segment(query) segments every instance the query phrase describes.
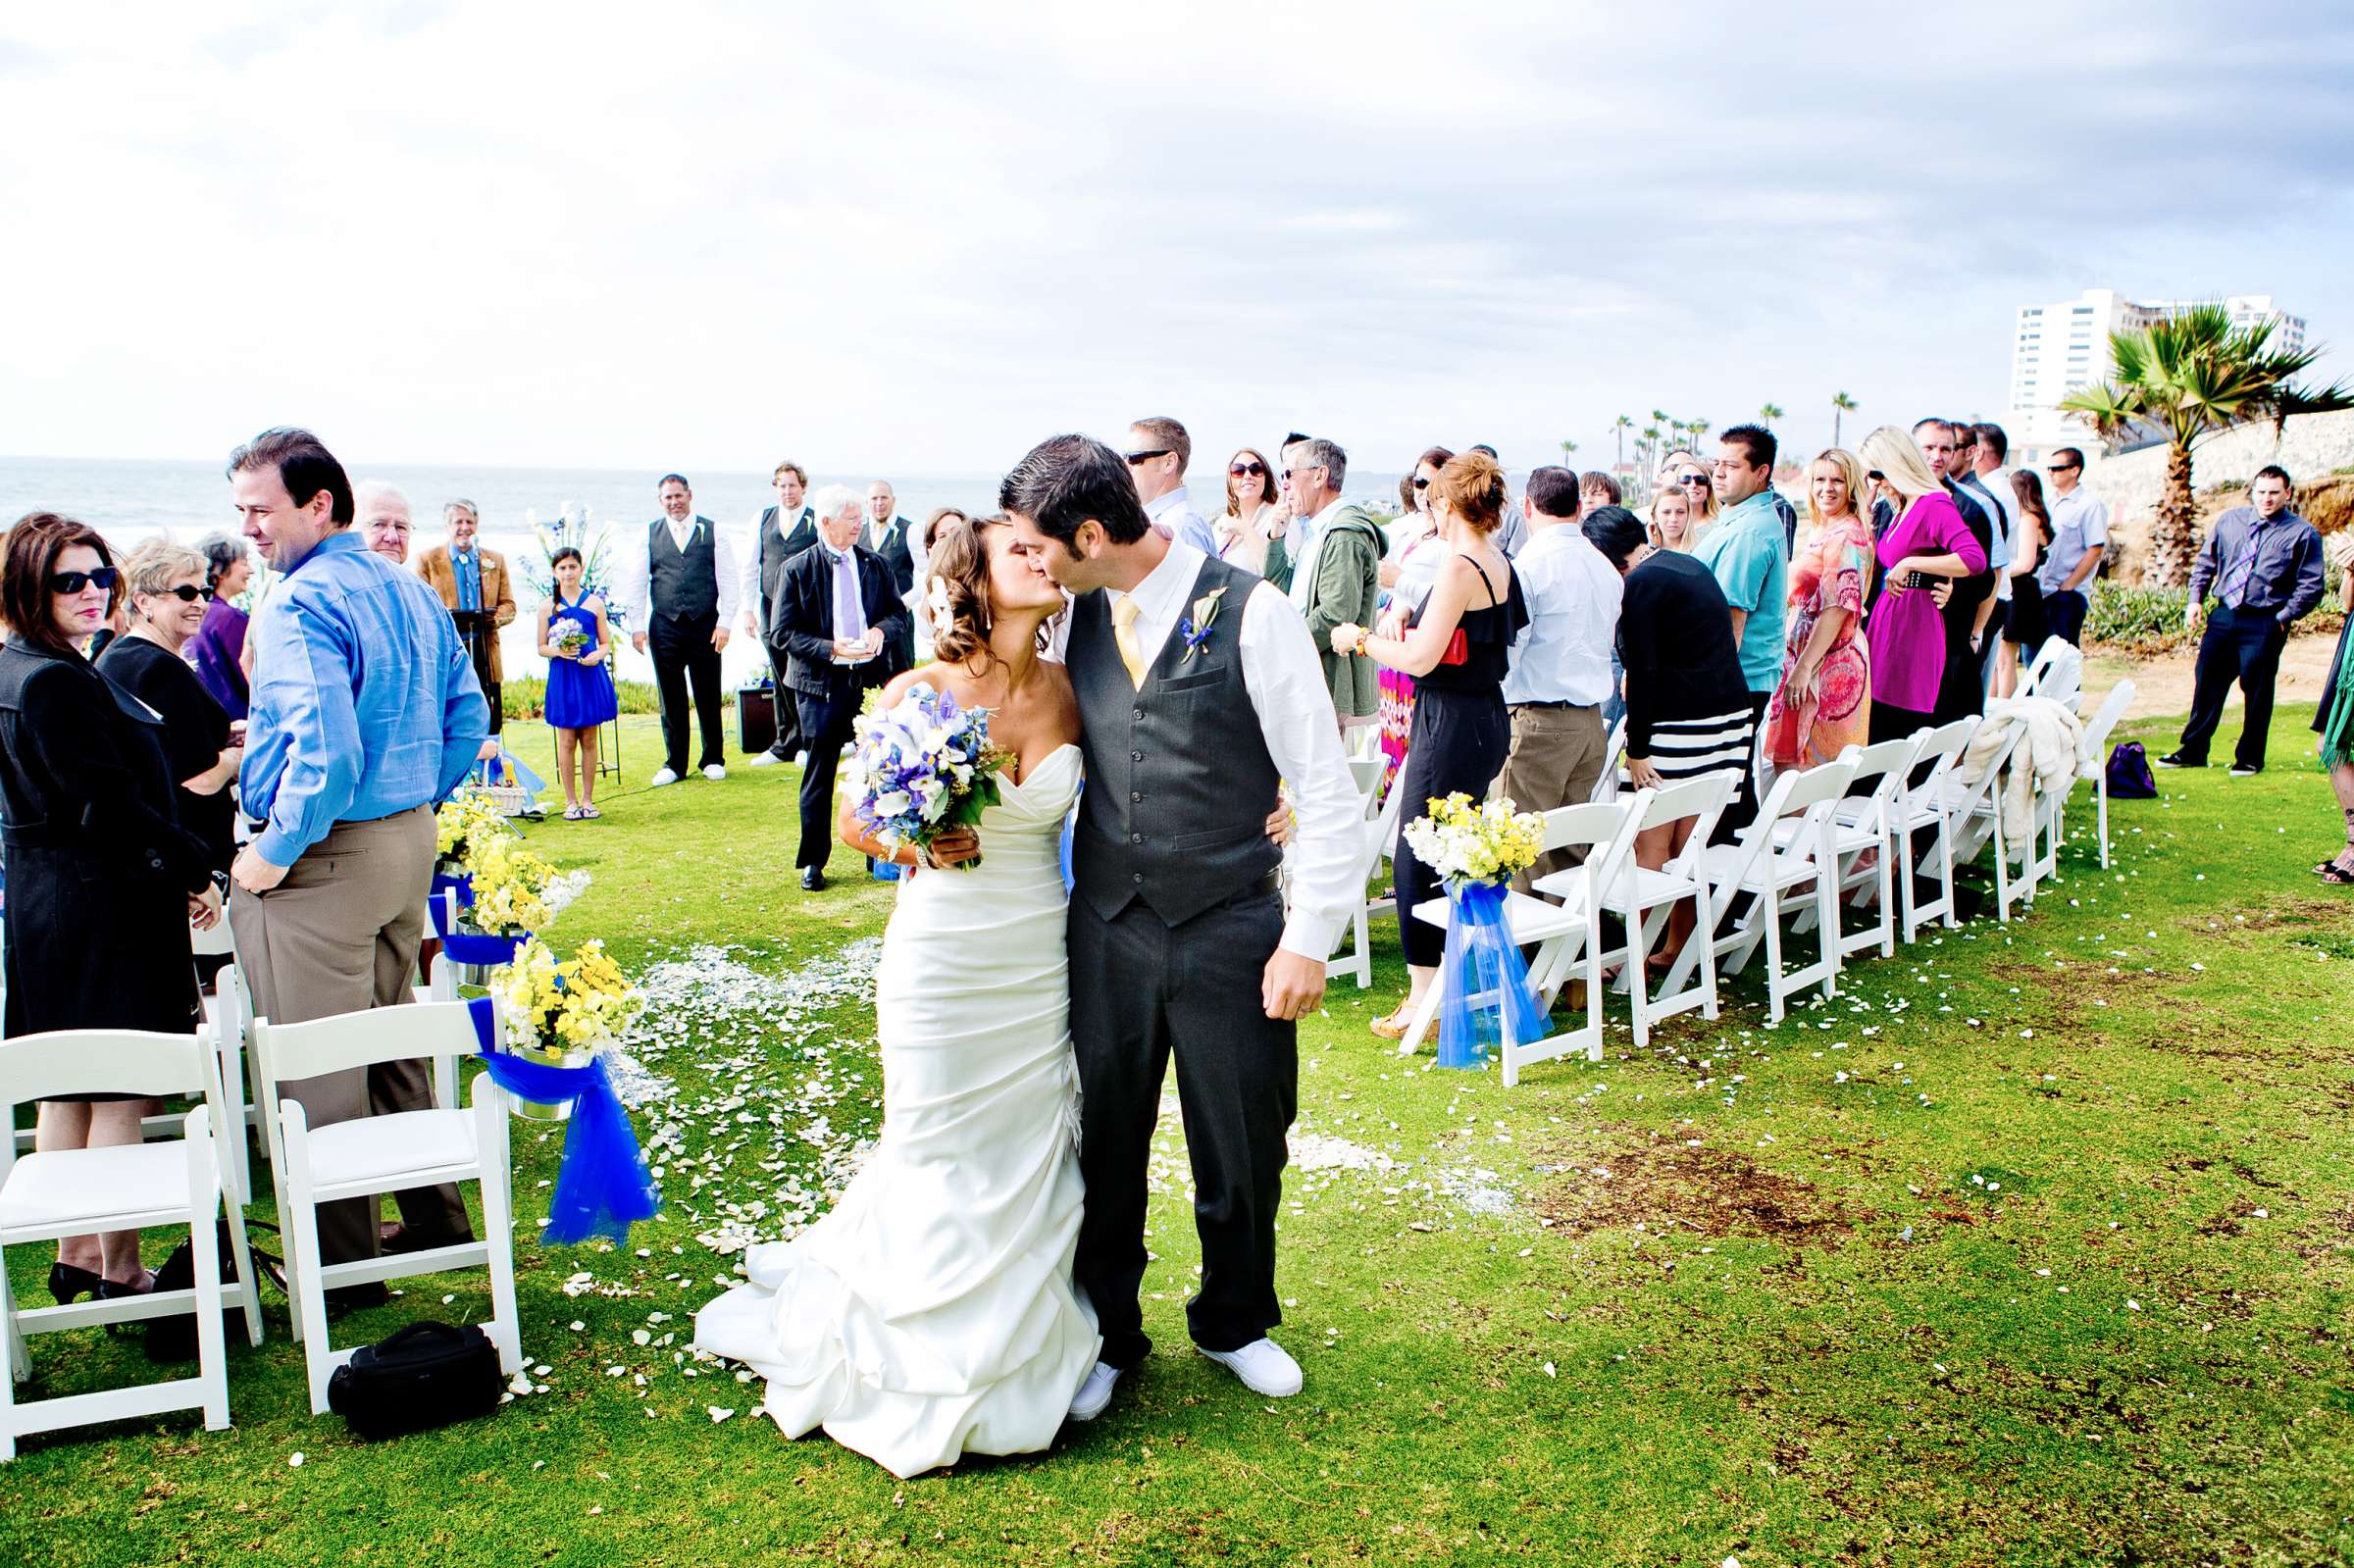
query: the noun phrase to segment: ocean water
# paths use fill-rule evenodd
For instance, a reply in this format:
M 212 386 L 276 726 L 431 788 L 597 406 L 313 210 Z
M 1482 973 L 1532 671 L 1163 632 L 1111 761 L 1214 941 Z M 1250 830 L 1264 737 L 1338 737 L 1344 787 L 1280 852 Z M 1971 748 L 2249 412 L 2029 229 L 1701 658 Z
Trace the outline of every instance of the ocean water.
M 544 663 L 536 650 L 537 594 L 527 586 L 544 559 L 532 522 L 550 522 L 574 503 L 586 508 L 591 525 L 610 525 L 615 535 L 641 530 L 659 513 L 656 471 L 392 465 L 353 470 L 354 483 L 380 479 L 405 491 L 416 523 L 411 559 L 443 539 L 442 505 L 458 497 L 477 505 L 485 544 L 507 555 L 518 584 L 519 617 L 500 638 L 504 665 L 509 675 L 541 673 Z M 190 543 L 210 532 L 236 530 L 228 481 L 219 462 L 0 457 L 0 527 L 32 510 L 51 510 L 84 521 L 124 548 L 160 531 Z M 715 521 L 742 549 L 759 511 L 775 501 L 768 472 L 689 472 L 696 512 Z M 948 504 L 973 512 L 995 511 L 999 475 L 891 475 L 899 513 L 920 524 L 935 508 Z M 765 656 L 751 639 L 737 633 L 723 654 L 724 675 L 733 683 L 755 678 L 766 669 Z M 1352 495 L 1388 509 L 1395 507 L 1397 475 L 1353 475 Z M 1203 511 L 1223 506 L 1223 476 L 1211 469 L 1193 474 L 1194 504 Z M 625 679 L 651 680 L 651 662 L 623 645 L 617 671 Z M 812 486 L 841 481 L 862 496 L 875 475 L 836 476 L 812 469 Z

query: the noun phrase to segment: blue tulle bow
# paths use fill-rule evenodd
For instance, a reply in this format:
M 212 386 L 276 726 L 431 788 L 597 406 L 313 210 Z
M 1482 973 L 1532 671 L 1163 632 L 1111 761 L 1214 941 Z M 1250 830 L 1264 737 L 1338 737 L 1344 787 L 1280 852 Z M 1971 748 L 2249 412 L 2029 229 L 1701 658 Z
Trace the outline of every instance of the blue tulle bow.
M 1484 1068 L 1491 1051 L 1502 1039 L 1524 1045 L 1546 1037 L 1551 1029 L 1548 1013 L 1530 985 L 1524 961 L 1505 920 L 1506 886 L 1483 882 L 1466 882 L 1451 886 L 1449 923 L 1444 953 L 1437 1066 L 1467 1069 Z
M 550 1066 L 496 1049 L 490 997 L 469 1002 L 482 1048 L 479 1056 L 494 1084 L 522 1100 L 542 1104 L 572 1103 L 564 1150 L 551 1197 L 549 1223 L 540 1238 L 543 1244 L 573 1244 L 600 1235 L 626 1245 L 631 1224 L 652 1218 L 660 1211 L 661 1195 L 647 1169 L 629 1117 L 613 1087 L 603 1057 L 594 1055 L 585 1067 Z

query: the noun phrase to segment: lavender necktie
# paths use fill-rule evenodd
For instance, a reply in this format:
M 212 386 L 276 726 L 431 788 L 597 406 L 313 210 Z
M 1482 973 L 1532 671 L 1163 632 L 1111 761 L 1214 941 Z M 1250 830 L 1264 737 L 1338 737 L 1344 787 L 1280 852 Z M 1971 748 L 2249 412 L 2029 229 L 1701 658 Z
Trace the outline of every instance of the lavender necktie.
M 2217 589 L 2218 598 L 2228 608 L 2237 609 L 2246 594 L 2255 569 L 2263 532 L 2269 520 L 2259 519 L 2251 524 L 2246 547 L 2225 572 Z
M 864 638 L 867 629 L 863 616 L 854 562 L 848 551 L 834 555 L 834 634 L 837 641 L 849 642 Z

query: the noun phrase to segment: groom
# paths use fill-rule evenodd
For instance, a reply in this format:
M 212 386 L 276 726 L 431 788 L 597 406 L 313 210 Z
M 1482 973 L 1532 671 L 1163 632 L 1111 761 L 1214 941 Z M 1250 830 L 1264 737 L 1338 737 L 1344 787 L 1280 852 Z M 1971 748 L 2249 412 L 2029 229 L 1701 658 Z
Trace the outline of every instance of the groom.
M 1260 580 L 1151 529 L 1121 456 L 1094 438 L 1063 434 L 1037 445 L 1004 480 L 998 499 L 1024 551 L 1074 596 L 1066 664 L 1080 707 L 1088 785 L 1080 805 L 1068 930 L 1074 1040 L 1084 1120 L 1079 1162 L 1088 1192 L 1074 1270 L 1104 1337 L 1100 1360 L 1073 1399 L 1071 1416 L 1090 1420 L 1106 1408 L 1118 1378 L 1150 1353 L 1138 1296 L 1146 1269 L 1147 1157 L 1171 1056 L 1192 1162 L 1203 1279 L 1187 1311 L 1194 1343 L 1262 1396 L 1290 1396 L 1303 1385 L 1299 1364 L 1266 1335 L 1282 1319 L 1275 1288 L 1274 1231 L 1297 1089 L 1296 1020 L 1320 1005 L 1327 958 L 1360 892 L 1354 848 L 1361 836 L 1361 803 L 1346 765 L 1317 653 L 1290 600 Z M 1283 780 L 1297 801 L 1294 905 L 1287 919 L 1263 818 Z

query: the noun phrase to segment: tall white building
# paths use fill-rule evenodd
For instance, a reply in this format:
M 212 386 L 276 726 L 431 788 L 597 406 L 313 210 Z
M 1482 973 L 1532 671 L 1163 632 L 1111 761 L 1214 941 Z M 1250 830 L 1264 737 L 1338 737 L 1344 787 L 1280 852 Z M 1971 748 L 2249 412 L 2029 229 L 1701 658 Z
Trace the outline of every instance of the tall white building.
M 2054 406 L 2074 391 L 2107 379 L 2114 370 L 2109 341 L 2111 333 L 2140 329 L 2202 302 L 2183 300 L 2132 301 L 2108 288 L 2093 288 L 2073 300 L 2021 307 L 2018 314 L 2006 426 L 2015 448 L 2024 448 L 2032 458 L 2059 444 L 2088 445 L 2094 438 L 2078 418 L 2060 414 Z M 2241 295 L 2223 300 L 2234 326 L 2246 326 L 2270 317 L 2277 321 L 2273 346 L 2289 350 L 2303 348 L 2306 327 L 2304 319 L 2277 312 L 2271 295 Z

